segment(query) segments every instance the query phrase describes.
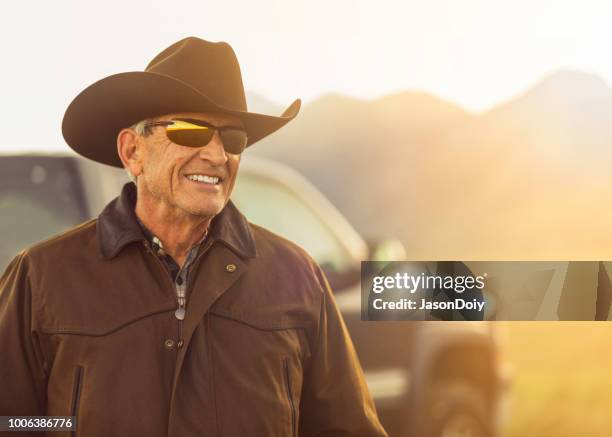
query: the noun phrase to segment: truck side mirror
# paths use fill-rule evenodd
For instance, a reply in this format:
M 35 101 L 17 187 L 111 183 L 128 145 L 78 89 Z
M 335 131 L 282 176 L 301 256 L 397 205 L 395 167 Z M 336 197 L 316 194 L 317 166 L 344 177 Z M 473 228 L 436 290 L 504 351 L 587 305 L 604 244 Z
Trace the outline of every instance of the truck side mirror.
M 368 241 L 369 253 L 369 261 L 401 261 L 406 260 L 407 256 L 406 250 L 403 244 L 400 240 L 392 238 L 384 239 Z

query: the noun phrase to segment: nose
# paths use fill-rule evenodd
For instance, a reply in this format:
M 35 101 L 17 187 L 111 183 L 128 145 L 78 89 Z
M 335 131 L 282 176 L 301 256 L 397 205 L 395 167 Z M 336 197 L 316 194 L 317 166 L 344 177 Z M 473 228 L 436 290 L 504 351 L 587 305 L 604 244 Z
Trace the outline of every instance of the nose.
M 208 144 L 200 148 L 199 152 L 199 156 L 201 159 L 210 161 L 214 165 L 223 165 L 227 162 L 228 158 L 224 148 L 223 143 L 218 131 L 215 130 L 214 136 Z

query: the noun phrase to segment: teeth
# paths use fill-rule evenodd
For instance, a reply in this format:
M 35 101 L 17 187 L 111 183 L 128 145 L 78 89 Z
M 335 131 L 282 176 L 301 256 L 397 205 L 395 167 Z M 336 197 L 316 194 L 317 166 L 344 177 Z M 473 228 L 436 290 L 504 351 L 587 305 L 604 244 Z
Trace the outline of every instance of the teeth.
M 211 184 L 217 184 L 219 181 L 219 177 L 214 177 L 206 175 L 194 174 L 190 175 L 186 175 L 189 180 L 206 183 Z

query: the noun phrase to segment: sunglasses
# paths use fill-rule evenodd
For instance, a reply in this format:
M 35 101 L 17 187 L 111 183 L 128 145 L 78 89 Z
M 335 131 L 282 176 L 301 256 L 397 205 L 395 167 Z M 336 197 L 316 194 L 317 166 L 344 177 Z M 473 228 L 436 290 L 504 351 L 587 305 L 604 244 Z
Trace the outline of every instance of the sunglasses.
M 189 147 L 200 147 L 205 146 L 210 143 L 214 135 L 215 131 L 218 131 L 224 147 L 225 151 L 232 154 L 239 154 L 243 152 L 246 147 L 248 138 L 247 133 L 243 130 L 237 127 L 228 126 L 218 127 L 201 120 L 189 119 L 176 119 L 178 120 L 150 122 L 145 125 L 145 127 L 165 126 L 166 134 L 169 140 L 176 144 Z

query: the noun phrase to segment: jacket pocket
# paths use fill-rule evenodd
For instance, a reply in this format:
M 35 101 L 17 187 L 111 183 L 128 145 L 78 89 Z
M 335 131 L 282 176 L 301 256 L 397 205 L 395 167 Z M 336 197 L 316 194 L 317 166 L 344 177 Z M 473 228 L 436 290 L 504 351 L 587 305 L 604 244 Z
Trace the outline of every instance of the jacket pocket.
M 291 437 L 297 437 L 296 408 L 294 401 L 291 386 L 291 377 L 289 367 L 288 358 L 284 358 L 283 363 L 283 368 L 285 387 L 288 400 L 290 408 L 291 430 Z
M 293 317 L 282 317 L 280 312 L 265 319 L 259 316 L 259 308 L 255 307 L 252 314 L 226 311 L 222 314 L 218 311 L 210 312 L 207 326 L 210 349 L 212 381 L 215 401 L 217 407 L 219 428 L 225 431 L 224 435 L 251 435 L 254 429 L 258 430 L 257 435 L 295 437 L 299 421 L 299 402 L 302 385 L 303 357 L 309 355 L 308 333 L 301 321 Z M 236 399 L 240 399 L 248 408 L 236 408 Z
M 75 417 L 75 430 L 70 434 L 74 437 L 78 436 L 77 435 L 78 421 L 78 411 L 79 407 L 82 388 L 84 372 L 84 368 L 81 366 L 76 366 L 75 371 L 73 389 L 72 399 L 71 404 L 70 415 Z

